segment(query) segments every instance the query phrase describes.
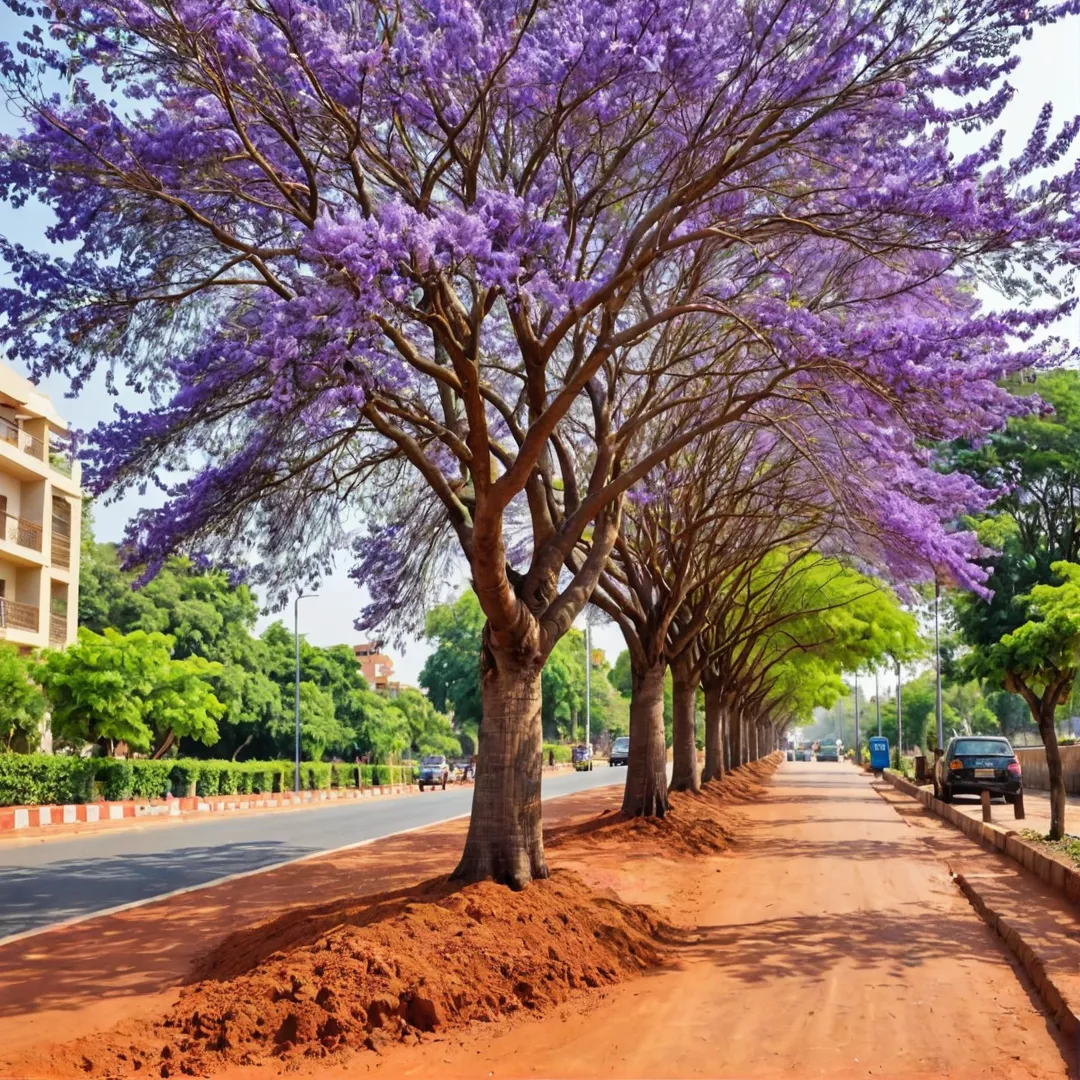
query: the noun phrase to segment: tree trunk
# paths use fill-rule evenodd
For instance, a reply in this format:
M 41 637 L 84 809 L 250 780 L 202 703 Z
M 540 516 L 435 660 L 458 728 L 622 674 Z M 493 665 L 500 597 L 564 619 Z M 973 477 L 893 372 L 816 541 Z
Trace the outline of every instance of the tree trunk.
M 175 732 L 170 728 L 167 732 L 160 746 L 154 750 L 151 756 L 151 760 L 157 760 L 164 756 L 172 746 L 176 740 Z
M 542 762 L 541 665 L 502 654 L 486 664 L 481 685 L 483 713 L 478 742 L 478 759 L 470 823 L 463 855 L 452 878 L 471 883 L 488 879 L 521 890 L 534 879 L 549 877 L 542 839 L 541 793 Z
M 743 743 L 744 727 L 741 707 L 737 706 L 728 712 L 731 743 L 729 768 L 734 769 L 743 764 Z
M 689 665 L 677 662 L 672 666 L 673 682 L 673 769 L 669 790 L 700 792 L 700 784 L 697 759 L 696 736 L 696 695 L 697 685 Z
M 1047 691 L 1040 702 L 1035 717 L 1044 746 L 1048 772 L 1051 822 L 1049 836 L 1051 840 L 1062 840 L 1065 834 L 1065 814 L 1067 799 L 1062 770 L 1062 764 L 1055 722 L 1055 712 L 1058 694 Z
M 718 682 L 708 682 L 704 685 L 705 707 L 705 757 L 702 781 L 705 782 L 721 778 L 724 771 L 724 740 L 723 719 L 724 715 L 722 689 Z
M 630 745 L 626 784 L 622 811 L 633 816 L 652 816 L 663 817 L 668 808 L 667 793 L 666 756 L 663 710 L 665 663 L 661 662 L 642 671 L 632 670 L 632 687 L 630 713 Z

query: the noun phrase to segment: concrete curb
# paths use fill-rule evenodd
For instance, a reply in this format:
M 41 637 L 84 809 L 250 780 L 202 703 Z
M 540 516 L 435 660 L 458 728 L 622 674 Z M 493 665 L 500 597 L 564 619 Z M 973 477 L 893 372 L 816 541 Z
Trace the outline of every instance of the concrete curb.
M 1036 875 L 1047 884 L 1063 892 L 1070 902 L 1080 905 L 1080 871 L 1050 856 L 1025 840 L 1015 830 L 991 823 L 985 823 L 961 812 L 957 807 L 934 798 L 932 788 L 922 788 L 886 769 L 883 776 L 894 788 L 920 802 L 933 813 L 954 825 L 971 838 L 987 847 L 999 850 Z
M 1064 1036 L 1073 1048 L 1076 1055 L 1075 1064 L 1080 1065 L 1080 1018 L 1062 990 L 1047 971 L 1044 963 L 1036 951 L 1013 924 L 990 906 L 974 886 L 961 874 L 953 874 L 953 880 L 978 914 L 1001 938 L 1031 979 L 1040 998 Z
M 337 789 L 255 795 L 179 798 L 156 800 L 105 801 L 82 804 L 6 807 L 0 808 L 0 833 L 18 830 L 35 830 L 63 824 L 92 824 L 129 819 L 174 818 L 195 814 L 277 809 L 364 798 L 374 795 L 399 794 L 413 791 L 411 786 L 395 785 L 362 789 Z

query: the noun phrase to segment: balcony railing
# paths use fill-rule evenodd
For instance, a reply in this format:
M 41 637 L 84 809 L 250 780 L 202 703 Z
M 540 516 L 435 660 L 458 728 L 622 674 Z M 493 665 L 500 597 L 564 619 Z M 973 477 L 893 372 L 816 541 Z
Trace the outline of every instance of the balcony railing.
M 54 523 L 54 530 L 52 540 L 51 561 L 54 566 L 62 568 L 69 568 L 71 560 L 71 547 L 70 538 L 56 532 Z
M 49 636 L 49 640 L 51 644 L 57 644 L 61 645 L 65 643 L 67 639 L 67 619 L 66 615 L 50 613 Z
M 24 604 L 0 597 L 0 630 L 17 629 L 37 633 L 39 628 L 39 608 Z
M 69 447 L 63 440 L 48 448 L 44 441 L 31 435 L 24 429 L 10 421 L 0 419 L 0 441 L 19 448 L 29 455 L 42 462 L 47 462 L 52 469 L 70 477 L 72 473 L 72 460 Z
M 42 551 L 42 526 L 5 512 L 0 514 L 0 521 L 3 527 L 3 537 L 9 541 L 38 552 Z

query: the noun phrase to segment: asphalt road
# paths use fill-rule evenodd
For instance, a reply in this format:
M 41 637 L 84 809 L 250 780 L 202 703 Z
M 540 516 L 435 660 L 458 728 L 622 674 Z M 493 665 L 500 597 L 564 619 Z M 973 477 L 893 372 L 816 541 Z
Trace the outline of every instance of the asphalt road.
M 246 872 L 462 816 L 471 810 L 472 788 L 448 789 L 400 799 L 375 799 L 338 806 L 270 812 L 171 825 L 148 824 L 145 828 L 105 833 L 31 845 L 0 845 L 0 939 L 67 920 Z M 543 798 L 547 799 L 625 781 L 625 769 L 602 767 L 586 773 L 558 773 L 544 779 Z

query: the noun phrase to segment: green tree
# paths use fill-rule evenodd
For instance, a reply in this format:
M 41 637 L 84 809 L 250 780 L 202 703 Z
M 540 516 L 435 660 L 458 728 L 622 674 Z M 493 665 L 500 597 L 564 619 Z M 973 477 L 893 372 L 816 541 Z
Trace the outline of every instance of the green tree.
M 39 688 L 30 681 L 27 662 L 20 654 L 16 646 L 6 643 L 0 643 L 0 741 L 5 751 L 32 752 L 38 748 L 41 735 L 41 722 L 45 706 L 45 701 Z
M 402 689 L 389 703 L 391 707 L 401 713 L 408 725 L 409 745 L 417 755 L 440 754 L 451 756 L 461 755 L 461 742 L 454 734 L 449 718 L 437 710 L 425 695 L 415 689 Z
M 107 628 L 101 636 L 83 628 L 76 644 L 61 652 L 48 652 L 33 674 L 44 688 L 50 702 L 54 737 L 74 747 L 93 742 L 111 755 L 121 742 L 133 751 L 163 755 L 177 738 L 186 736 L 210 746 L 218 740 L 218 725 L 226 709 L 213 693 L 209 680 L 220 673 L 220 667 L 198 656 L 175 660 L 171 654 L 173 639 L 165 634 L 136 631 L 126 636 Z
M 452 604 L 437 605 L 426 615 L 425 638 L 434 644 L 434 650 L 427 659 L 419 677 L 420 684 L 427 692 L 432 705 L 440 712 L 451 713 L 455 730 L 461 737 L 463 748 L 467 753 L 474 753 L 482 712 L 479 661 L 485 619 L 475 593 L 469 588 Z
M 315 761 L 320 761 L 327 752 L 343 752 L 352 745 L 353 732 L 338 719 L 333 698 L 326 690 L 312 682 L 302 681 L 299 685 L 300 709 L 300 740 L 302 757 Z M 295 685 L 292 689 L 292 709 L 286 714 L 283 708 L 281 717 L 274 725 L 274 730 L 279 740 L 283 756 L 292 757 L 295 750 Z
M 990 596 L 963 595 L 956 603 L 957 624 L 969 651 L 964 658 L 965 671 L 987 682 L 987 689 L 1016 693 L 1025 701 L 1046 748 L 1051 787 L 1052 831 L 1063 829 L 1064 801 L 1054 710 L 1068 699 L 1071 686 L 1060 686 L 1060 677 L 1037 661 L 1036 646 L 1044 644 L 1046 617 L 1030 618 L 1038 594 L 1060 614 L 1060 606 L 1040 589 L 1070 584 L 1058 576 L 1054 567 L 1080 562 L 1080 373 L 1063 370 L 1040 375 L 1029 389 L 1053 406 L 1053 411 L 1038 410 L 1010 420 L 1004 431 L 992 434 L 977 447 L 955 446 L 947 454 L 951 466 L 1002 492 L 987 514 L 968 522 L 982 543 L 995 552 L 988 562 Z
M 1050 572 L 1061 581 L 1060 585 L 1037 585 L 1019 599 L 1029 615 L 1029 619 L 988 648 L 979 649 L 973 656 L 972 665 L 977 674 L 1022 697 L 1037 725 L 1045 747 L 1049 777 L 1051 809 L 1051 839 L 1064 837 L 1066 797 L 1055 720 L 1057 706 L 1068 701 L 1080 662 L 1080 564 L 1062 562 L 1051 564 Z
M 80 577 L 79 611 L 80 625 L 99 634 L 110 628 L 126 634 L 136 631 L 167 634 L 174 639 L 173 656 L 177 659 L 198 656 L 221 665 L 210 679 L 215 695 L 226 708 L 219 727 L 221 738 L 215 746 L 215 756 L 237 757 L 242 752 L 272 757 L 275 752 L 274 727 L 283 719 L 280 691 L 267 675 L 269 659 L 265 646 L 252 635 L 259 608 L 248 587 L 232 585 L 224 573 L 198 570 L 187 558 L 170 558 L 152 579 L 136 589 L 138 571 L 121 569 L 116 544 L 94 542 L 91 504 L 84 505 Z M 183 748 L 186 753 L 202 754 L 201 744 L 189 738 Z

